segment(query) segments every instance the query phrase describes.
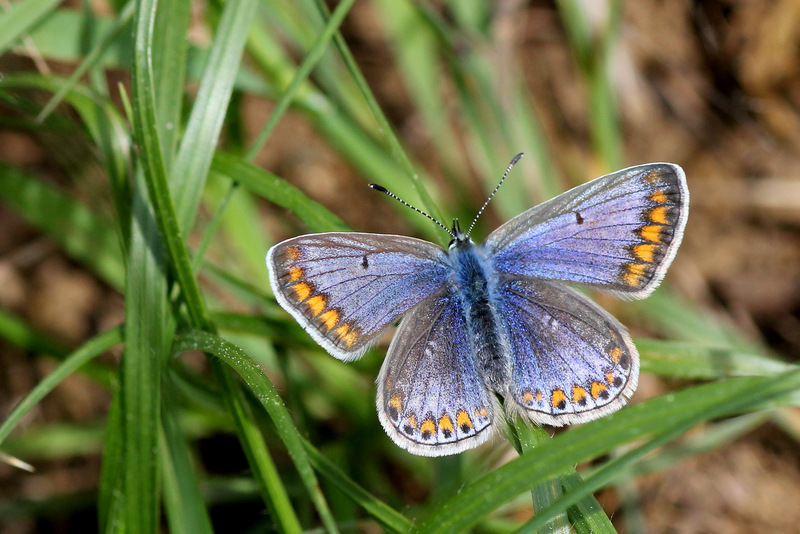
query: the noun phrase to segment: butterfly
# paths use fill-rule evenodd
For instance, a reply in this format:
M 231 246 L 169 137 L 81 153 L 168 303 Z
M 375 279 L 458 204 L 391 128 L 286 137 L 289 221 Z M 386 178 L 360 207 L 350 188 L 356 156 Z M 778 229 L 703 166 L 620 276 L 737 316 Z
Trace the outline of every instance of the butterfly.
M 671 163 L 652 163 L 627 168 L 576 187 L 518 215 L 492 232 L 482 244 L 476 245 L 454 220 L 451 230 L 439 223 L 453 237 L 446 250 L 430 242 L 406 236 L 345 232 L 318 233 L 291 238 L 271 247 L 266 258 L 271 285 L 278 303 L 331 355 L 347 362 L 360 358 L 388 327 L 400 320 L 377 379 L 377 414 L 386 433 L 399 446 L 418 456 L 452 455 L 485 443 L 503 420 L 498 395 L 505 409 L 521 414 L 534 423 L 558 426 L 587 422 L 620 409 L 637 388 L 640 358 L 628 332 L 615 318 L 565 282 L 603 289 L 624 298 L 645 298 L 659 285 L 681 242 L 688 215 L 689 194 L 683 169 Z M 504 178 L 521 154 L 510 163 Z M 398 199 L 382 187 L 373 187 Z

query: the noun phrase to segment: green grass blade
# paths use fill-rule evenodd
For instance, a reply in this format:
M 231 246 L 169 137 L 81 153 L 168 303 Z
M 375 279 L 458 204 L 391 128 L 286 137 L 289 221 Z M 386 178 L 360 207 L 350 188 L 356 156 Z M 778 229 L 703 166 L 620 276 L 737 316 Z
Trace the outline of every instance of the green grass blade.
M 540 447 L 539 454 L 523 456 L 498 469 L 467 487 L 458 495 L 433 509 L 414 529 L 418 532 L 460 532 L 469 528 L 490 512 L 533 485 L 554 476 L 571 466 L 606 453 L 614 448 L 639 439 L 657 438 L 713 418 L 746 410 L 760 402 L 771 400 L 800 386 L 800 371 L 792 371 L 777 378 L 746 378 L 718 382 L 692 388 L 630 406 L 615 414 L 570 430 Z
M 337 6 L 325 27 L 296 71 L 292 80 L 273 109 L 268 120 L 255 140 L 246 157 L 251 162 L 263 147 L 278 122 L 293 100 L 308 76 L 322 56 L 327 46 L 351 8 L 355 0 L 342 0 Z
M 10 4 L 10 7 L 0 14 L 0 54 L 7 52 L 8 48 L 16 41 L 23 36 L 35 25 L 54 10 L 61 2 L 61 0 L 24 0 Z
M 52 10 L 47 16 L 32 27 L 29 32 L 30 40 L 35 44 L 37 52 L 49 60 L 76 63 L 80 62 L 86 52 L 96 46 L 114 22 L 107 17 L 95 15 L 88 21 L 86 10 L 66 8 Z M 97 67 L 117 69 L 128 67 L 131 60 L 132 50 L 131 41 L 132 33 L 123 31 L 109 45 L 99 59 Z M 87 32 L 87 26 L 92 29 Z
M 235 2 L 225 2 L 224 9 L 205 68 L 173 170 L 170 187 L 176 201 L 175 207 L 180 229 L 188 232 L 192 225 L 227 110 L 234 84 L 236 74 L 239 68 L 249 26 L 252 22 L 257 1 L 253 0 L 242 0 Z
M 138 81 L 142 82 L 153 92 L 150 96 L 153 101 L 156 120 L 146 126 L 156 128 L 162 151 L 161 155 L 165 168 L 171 172 L 178 140 L 182 134 L 183 109 L 186 87 L 187 56 L 189 43 L 187 36 L 192 16 L 192 2 L 183 0 L 147 2 L 153 9 L 149 15 L 147 33 L 140 25 L 136 30 L 135 37 L 137 46 L 147 40 L 152 48 L 141 53 L 139 47 L 135 48 L 134 57 L 134 72 Z M 146 57 L 150 64 L 150 71 L 146 73 L 140 66 L 141 60 Z
M 393 128 L 380 107 L 373 93 L 342 39 L 337 39 L 336 42 L 346 66 L 361 92 L 370 110 L 377 121 L 380 129 L 389 145 L 392 155 L 402 166 L 406 174 L 405 179 L 411 183 L 421 202 L 431 216 L 441 221 L 445 220 L 440 210 L 423 184 L 433 182 L 421 180 L 420 175 L 415 168 L 398 138 Z M 317 0 L 321 10 L 326 10 L 323 3 Z M 392 180 L 387 180 L 394 188 L 398 184 Z M 400 194 L 398 190 L 393 191 Z
M 327 528 L 334 532 L 338 531 L 335 521 L 328 508 L 310 463 L 300 436 L 292 421 L 288 411 L 269 380 L 258 366 L 248 355 L 232 344 L 216 336 L 197 331 L 177 336 L 173 348 L 176 353 L 188 350 L 200 350 L 212 354 L 233 368 L 247 384 L 267 412 L 293 460 L 304 484 Z
M 366 491 L 354 482 L 333 463 L 305 440 L 303 440 L 310 462 L 320 474 L 339 488 L 384 528 L 390 532 L 404 533 L 409 531 L 412 523 L 404 516 Z
M 129 0 L 123 9 L 113 21 L 111 26 L 105 30 L 104 34 L 85 56 L 67 80 L 60 84 L 59 88 L 43 108 L 37 117 L 38 122 L 44 121 L 63 100 L 69 92 L 73 91 L 87 71 L 98 64 L 102 56 L 108 49 L 111 44 L 129 24 L 133 17 L 135 5 L 135 0 Z
M 246 162 L 238 157 L 222 153 L 216 153 L 212 167 L 213 171 L 228 178 L 239 182 L 241 186 L 256 194 L 261 196 L 280 206 L 291 210 L 315 232 L 338 231 L 346 231 L 350 229 L 335 215 L 318 203 L 310 199 L 298 189 L 271 173 Z
M 642 371 L 664 376 L 688 379 L 716 379 L 737 376 L 773 376 L 796 368 L 795 365 L 775 359 L 735 349 L 725 348 L 705 347 L 683 342 L 673 342 L 648 339 L 637 339 L 636 344 L 642 358 Z
M 631 478 L 645 474 L 663 471 L 685 459 L 715 450 L 722 446 L 731 442 L 770 420 L 775 411 L 760 411 L 728 419 L 707 426 L 701 433 L 691 434 L 678 445 L 664 449 L 654 456 L 646 458 L 627 467 L 628 474 L 621 475 L 625 478 Z
M 588 90 L 590 119 L 589 123 L 596 152 L 607 170 L 618 169 L 624 166 L 623 146 L 618 115 L 618 105 L 613 83 L 610 77 L 609 63 L 613 44 L 617 36 L 622 2 L 615 0 L 607 4 L 608 14 L 608 24 L 602 28 L 592 28 L 586 12 L 587 8 L 577 0 L 559 0 L 557 4 L 577 63 L 581 70 Z
M 593 495 L 589 494 L 560 514 L 554 515 L 540 530 L 544 532 L 571 532 L 573 528 L 578 534 L 591 534 L 612 533 L 616 532 L 610 520 L 599 503 Z M 537 513 L 560 499 L 564 492 L 582 481 L 581 477 L 571 465 L 563 472 L 534 486 L 532 490 L 534 509 Z M 513 444 L 519 442 L 519 449 L 523 454 L 534 455 L 538 453 L 537 448 L 549 442 L 551 438 L 550 434 L 543 428 L 530 425 L 517 417 L 514 417 L 513 431 L 510 436 Z
M 127 251 L 130 228 L 131 197 L 128 177 L 130 164 L 130 150 L 132 142 L 130 132 L 115 106 L 109 99 L 100 97 L 81 86 L 76 86 L 63 93 L 63 97 L 75 110 L 80 116 L 89 134 L 99 148 L 102 162 L 109 179 L 117 215 L 116 229 L 119 235 L 123 250 Z M 38 89 L 54 92 L 58 92 L 69 83 L 57 77 L 26 73 L 5 76 L 0 82 L 0 88 L 10 93 L 13 89 Z M 122 287 L 119 282 L 115 287 Z M 104 227 L 103 232 L 108 233 Z
M 0 308 L 0 337 L 10 343 L 30 352 L 41 352 L 59 357 L 65 357 L 69 353 L 68 349 L 59 342 L 46 334 L 35 329 L 18 317 L 4 309 Z
M 122 413 L 122 392 L 117 381 L 112 387 L 113 395 L 108 416 L 103 444 L 101 468 L 97 501 L 99 532 L 106 533 L 119 532 L 124 510 L 123 503 L 125 488 L 124 461 L 125 439 L 124 435 L 125 429 Z
M 419 10 L 433 11 L 409 2 L 396 2 L 389 0 L 383 0 L 376 3 L 383 25 L 387 28 L 398 66 L 402 70 L 404 82 L 424 122 L 428 139 L 436 148 L 437 156 L 442 159 L 450 174 L 463 175 L 466 171 L 462 155 L 458 151 L 460 142 L 453 128 L 453 123 L 448 115 L 449 103 L 439 84 L 441 77 L 440 38 L 419 17 Z
M 166 297 L 167 291 L 166 268 L 153 213 L 148 209 L 144 179 L 140 176 L 137 180 L 134 201 L 134 219 L 132 232 L 125 305 L 125 352 L 122 363 L 122 396 L 124 448 L 123 472 L 124 496 L 117 517 L 106 511 L 109 528 L 115 531 L 122 526 L 128 532 L 155 532 L 158 526 L 160 493 L 158 451 L 161 403 L 161 376 L 168 354 L 169 345 L 174 327 Z
M 296 532 L 300 530 L 300 524 L 293 509 L 283 482 L 279 476 L 256 422 L 254 415 L 245 400 L 242 388 L 222 362 L 213 358 L 211 363 L 217 377 L 221 379 L 228 411 L 232 414 L 242 446 L 265 503 L 275 519 L 278 529 L 282 532 Z M 320 494 L 319 502 L 322 506 L 320 513 L 324 521 L 334 524 L 326 505 Z
M 193 324 L 203 329 L 210 325 L 206 308 L 191 266 L 191 262 L 176 215 L 175 208 L 168 184 L 155 97 L 157 88 L 152 67 L 154 15 L 156 11 L 157 0 L 142 0 L 137 11 L 136 28 L 136 52 L 134 60 L 133 93 L 135 137 L 140 150 L 140 155 L 150 200 L 153 205 L 155 219 L 169 259 L 168 263 L 175 272 Z
M 191 460 L 191 452 L 176 420 L 175 403 L 165 400 L 162 414 L 161 457 L 164 503 L 171 532 L 177 534 L 210 534 L 214 531 L 200 490 L 195 468 Z
M 542 428 L 529 425 L 514 415 L 513 422 L 514 431 L 519 441 L 519 454 L 535 454 L 535 449 L 550 439 L 550 435 Z M 561 474 L 535 485 L 531 491 L 533 507 L 536 514 L 562 496 Z M 567 534 L 571 531 L 566 511 L 549 520 L 545 527 L 546 531 L 559 534 Z
M 0 163 L 0 179 L 2 183 L 0 190 L 0 200 L 10 206 L 30 223 L 55 240 L 69 255 L 90 268 L 111 285 L 118 288 L 124 285 L 124 268 L 117 236 L 108 221 L 104 221 L 85 207 L 51 185 L 15 167 Z
M 33 390 L 20 401 L 0 425 L 0 445 L 6 439 L 13 429 L 29 411 L 33 408 L 62 381 L 92 359 L 122 342 L 121 329 L 115 328 L 100 334 L 87 342 L 78 349 L 69 355 L 51 372 L 40 382 L 35 386 Z

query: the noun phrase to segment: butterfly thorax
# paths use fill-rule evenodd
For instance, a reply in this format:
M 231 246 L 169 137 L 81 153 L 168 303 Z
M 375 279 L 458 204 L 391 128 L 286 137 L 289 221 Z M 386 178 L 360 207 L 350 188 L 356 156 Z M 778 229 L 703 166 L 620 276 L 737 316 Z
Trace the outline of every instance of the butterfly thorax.
M 488 262 L 481 247 L 477 247 L 469 238 L 456 239 L 451 243 L 448 254 L 453 268 L 453 278 L 454 292 L 460 298 L 465 321 L 470 333 L 469 338 L 473 346 L 472 351 L 476 358 L 475 364 L 488 386 L 496 391 L 500 391 L 503 385 L 507 383 L 508 370 L 502 342 L 500 324 L 493 305 L 495 285 Z

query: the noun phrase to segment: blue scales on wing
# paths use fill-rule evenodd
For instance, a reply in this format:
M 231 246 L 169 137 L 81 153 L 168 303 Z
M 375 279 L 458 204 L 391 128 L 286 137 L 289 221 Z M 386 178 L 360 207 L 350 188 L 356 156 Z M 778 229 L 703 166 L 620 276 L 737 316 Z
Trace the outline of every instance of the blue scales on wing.
M 476 367 L 461 301 L 450 286 L 435 295 L 423 301 L 403 318 L 390 346 L 378 379 L 377 409 L 381 423 L 388 434 L 397 445 L 415 454 L 430 456 L 448 455 L 472 448 L 486 441 L 493 432 L 496 409 L 496 401 Z
M 507 391 L 503 394 L 507 399 L 506 406 L 515 407 L 536 423 L 559 426 L 589 421 L 619 409 L 633 393 L 637 384 L 639 368 L 638 353 L 625 329 L 609 314 L 580 293 L 561 284 L 519 276 L 502 276 L 498 285 L 498 304 L 508 345 L 512 368 Z
M 688 189 L 683 171 L 678 166 L 666 163 L 654 163 L 634 167 L 601 177 L 573 189 L 522 213 L 493 232 L 484 244 L 496 270 L 501 273 L 580 283 L 599 287 L 628 297 L 642 298 L 650 294 L 661 281 L 680 243 L 688 214 Z
M 326 233 L 306 235 L 284 241 L 269 249 L 267 260 L 273 291 L 280 304 L 332 355 L 343 360 L 358 359 L 377 338 L 381 331 L 394 322 L 404 313 L 443 287 L 449 272 L 446 255 L 443 249 L 431 243 L 410 237 L 359 233 Z

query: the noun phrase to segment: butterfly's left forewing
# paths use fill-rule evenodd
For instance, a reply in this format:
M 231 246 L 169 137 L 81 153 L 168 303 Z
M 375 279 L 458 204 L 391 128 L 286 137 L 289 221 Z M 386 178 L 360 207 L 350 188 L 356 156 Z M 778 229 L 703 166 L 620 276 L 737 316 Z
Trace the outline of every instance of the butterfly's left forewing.
M 404 313 L 443 287 L 450 269 L 444 251 L 432 243 L 404 236 L 357 233 L 325 233 L 301 236 L 284 241 L 270 248 L 266 259 L 273 291 L 280 305 L 293 315 L 312 337 L 334 356 L 343 360 L 352 360 L 361 356 L 382 331 Z
M 627 168 L 583 184 L 521 214 L 494 231 L 486 241 L 485 246 L 497 271 L 504 274 L 519 275 L 593 285 L 628 297 L 642 298 L 650 294 L 660 283 L 681 241 L 688 214 L 689 195 L 684 174 L 679 166 L 667 163 L 654 163 Z

